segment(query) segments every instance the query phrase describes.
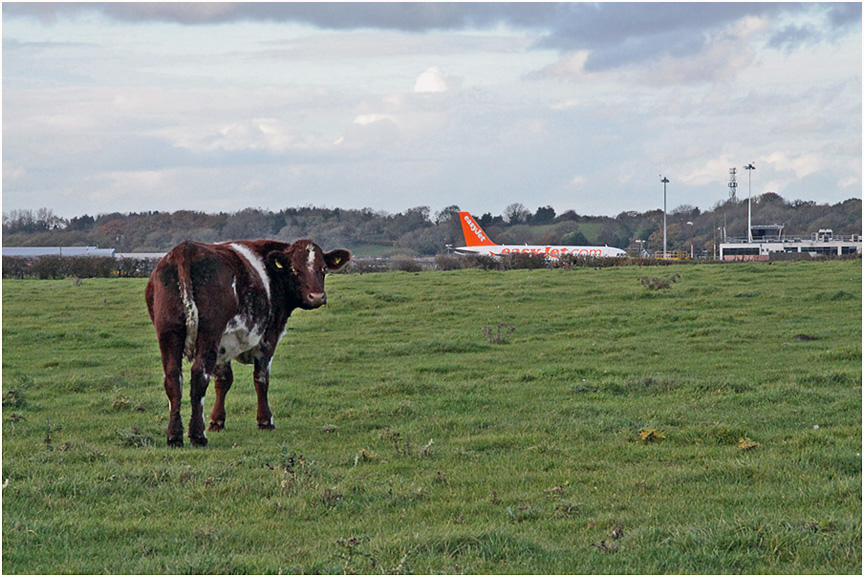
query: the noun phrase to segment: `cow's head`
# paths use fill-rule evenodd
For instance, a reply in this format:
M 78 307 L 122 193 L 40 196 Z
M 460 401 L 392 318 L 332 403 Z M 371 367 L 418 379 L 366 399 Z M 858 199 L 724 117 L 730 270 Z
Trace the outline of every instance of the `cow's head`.
M 325 253 L 313 241 L 306 239 L 297 241 L 284 250 L 271 251 L 267 256 L 268 268 L 275 278 L 281 279 L 301 308 L 314 309 L 326 303 L 326 293 L 324 287 L 325 272 L 341 270 L 350 260 L 352 256 L 350 250 L 338 249 Z

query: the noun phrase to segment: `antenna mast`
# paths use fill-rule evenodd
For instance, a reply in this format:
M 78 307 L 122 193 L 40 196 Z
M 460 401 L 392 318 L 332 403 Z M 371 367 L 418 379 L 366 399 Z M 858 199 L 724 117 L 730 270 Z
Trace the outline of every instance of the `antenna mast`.
M 729 169 L 729 180 L 728 184 L 729 192 L 729 197 L 733 204 L 737 203 L 737 190 L 738 184 L 736 176 L 738 170 L 734 167 Z

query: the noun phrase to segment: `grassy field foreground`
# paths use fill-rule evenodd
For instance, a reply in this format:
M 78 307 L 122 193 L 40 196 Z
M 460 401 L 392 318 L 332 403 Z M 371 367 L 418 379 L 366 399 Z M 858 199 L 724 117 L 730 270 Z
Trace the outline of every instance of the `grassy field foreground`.
M 226 431 L 211 434 L 207 448 L 165 448 L 167 413 L 157 343 L 143 303 L 144 280 L 3 281 L 3 572 L 8 573 L 861 573 L 861 260 L 847 261 L 493 272 L 476 271 L 335 275 L 328 279 L 329 304 L 321 310 L 295 313 L 273 363 L 271 393 L 276 431 L 257 431 L 251 370 L 235 364 L 235 383 L 228 397 Z M 642 276 L 668 282 L 670 288 L 656 289 Z

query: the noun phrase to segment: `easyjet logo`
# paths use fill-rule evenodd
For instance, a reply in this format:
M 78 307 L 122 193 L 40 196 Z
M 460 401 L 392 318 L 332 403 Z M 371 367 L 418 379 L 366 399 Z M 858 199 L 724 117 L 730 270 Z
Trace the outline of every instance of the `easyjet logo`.
M 486 241 L 487 239 L 485 235 L 481 229 L 475 223 L 472 218 L 468 214 L 464 218 L 467 225 L 474 234 L 482 241 Z
M 514 253 L 537 254 L 542 254 L 551 257 L 557 257 L 568 254 L 576 256 L 602 256 L 602 248 L 581 248 L 572 250 L 565 248 L 553 248 L 548 245 L 545 249 L 540 247 L 532 248 L 522 248 L 524 249 L 515 248 L 511 249 L 507 248 L 502 249 L 500 253 L 502 255 Z

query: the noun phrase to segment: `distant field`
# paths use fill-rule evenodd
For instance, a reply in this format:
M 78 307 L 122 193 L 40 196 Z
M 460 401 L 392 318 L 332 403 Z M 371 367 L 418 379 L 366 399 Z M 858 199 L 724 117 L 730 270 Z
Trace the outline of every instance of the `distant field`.
M 250 369 L 236 366 L 225 431 L 211 434 L 207 448 L 166 448 L 167 411 L 157 344 L 144 306 L 144 279 L 3 281 L 3 573 L 610 573 L 861 573 L 862 267 L 854 261 L 590 269 L 436 272 L 329 276 L 327 307 L 295 313 L 274 361 L 270 398 L 277 430 L 257 431 Z
M 394 249 L 393 246 L 373 245 L 357 245 L 350 247 L 355 256 L 365 258 L 374 258 L 385 257 L 393 253 Z

